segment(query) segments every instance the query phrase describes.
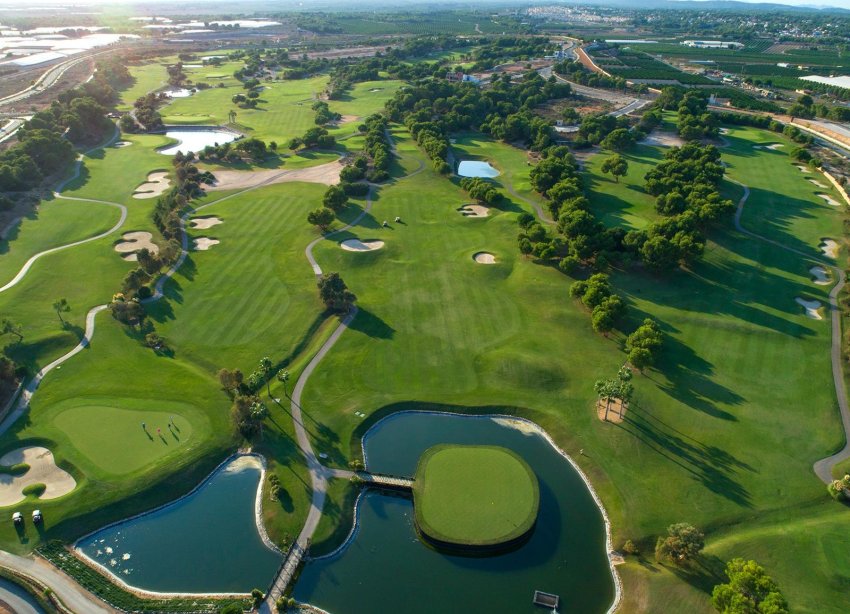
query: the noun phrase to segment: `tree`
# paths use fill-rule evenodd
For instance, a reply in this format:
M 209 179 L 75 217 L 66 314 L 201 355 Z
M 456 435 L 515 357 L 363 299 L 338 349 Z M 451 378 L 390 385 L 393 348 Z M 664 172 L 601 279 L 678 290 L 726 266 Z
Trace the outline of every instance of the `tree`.
M 263 429 L 263 421 L 268 415 L 268 410 L 266 405 L 257 399 L 250 404 L 250 413 L 252 420 L 254 420 L 259 430 L 260 436 L 262 439 Z
M 290 378 L 289 372 L 285 370 L 280 370 L 277 374 L 277 379 L 283 384 L 284 388 L 284 394 L 288 399 L 287 383 Z
M 338 212 L 344 208 L 348 201 L 348 197 L 345 192 L 344 189 L 339 186 L 330 186 L 327 190 L 323 198 L 323 206 L 334 211 L 334 212 Z
M 0 334 L 10 334 L 14 335 L 18 337 L 18 342 L 23 341 L 22 326 L 19 324 L 15 323 L 6 317 L 0 324 Z
M 611 150 L 620 151 L 632 146 L 635 142 L 635 137 L 627 128 L 617 128 L 609 133 L 600 143 L 603 148 Z
M 307 220 L 309 223 L 318 227 L 323 231 L 326 231 L 335 218 L 335 214 L 331 209 L 324 207 L 308 212 Z
M 318 282 L 320 297 L 327 310 L 338 313 L 346 313 L 351 309 L 357 297 L 347 288 L 347 286 L 338 273 L 334 272 L 322 276 Z
M 756 561 L 736 558 L 727 563 L 725 572 L 730 582 L 715 586 L 712 593 L 712 603 L 717 611 L 723 614 L 787 614 L 789 610 L 787 602 L 775 582 Z
M 225 368 L 221 368 L 218 373 L 219 382 L 225 390 L 236 392 L 242 384 L 243 380 L 243 373 L 238 369 L 230 370 Z
M 704 534 L 690 524 L 684 523 L 678 523 L 668 526 L 668 534 L 667 538 L 659 537 L 656 546 L 656 558 L 660 560 L 667 560 L 676 564 L 682 564 L 695 558 L 704 548 Z
M 628 169 L 628 161 L 620 155 L 617 154 L 608 158 L 601 164 L 601 173 L 609 173 L 614 177 L 616 182 L 619 183 L 619 177 L 627 175 Z
M 271 397 L 270 388 L 270 383 L 272 367 L 272 360 L 268 357 L 264 357 L 260 360 L 259 365 L 260 371 L 262 372 L 266 381 L 267 387 L 267 393 L 269 397 Z
M 70 306 L 66 298 L 62 298 L 57 300 L 53 304 L 53 308 L 59 318 L 61 322 L 64 326 L 65 322 L 62 316 L 62 313 L 66 313 L 70 311 Z
M 648 367 L 653 365 L 656 361 L 663 342 L 663 335 L 656 321 L 648 317 L 636 330 L 629 335 L 626 341 L 625 348 L 628 354 L 630 363 L 641 371 Z

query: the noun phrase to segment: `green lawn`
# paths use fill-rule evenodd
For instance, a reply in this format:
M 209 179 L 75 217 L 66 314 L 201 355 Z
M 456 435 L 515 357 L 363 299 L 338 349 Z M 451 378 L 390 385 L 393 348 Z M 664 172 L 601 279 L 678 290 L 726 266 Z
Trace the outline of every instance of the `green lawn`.
M 443 543 L 477 547 L 496 546 L 522 537 L 534 526 L 539 506 L 539 487 L 533 471 L 519 456 L 504 448 L 493 446 L 437 446 L 425 451 L 420 458 L 416 472 L 414 486 L 414 505 L 417 527 L 426 537 Z
M 565 449 L 573 453 L 598 489 L 612 519 L 615 544 L 628 538 L 651 541 L 671 522 L 687 521 L 709 529 L 740 522 L 754 513 L 822 499 L 823 487 L 811 471 L 812 462 L 838 447 L 842 440 L 830 374 L 828 322 L 807 319 L 793 298 L 803 295 L 826 302 L 825 289 L 812 285 L 805 260 L 728 230 L 715 233 L 703 261 L 692 269 L 660 278 L 637 271 L 615 272 L 615 282 L 630 304 L 632 317 L 622 328 L 629 330 L 649 314 L 660 322 L 667 338 L 661 365 L 636 381 L 637 394 L 629 418 L 622 426 L 600 425 L 593 412 L 593 380 L 614 373 L 623 360 L 620 334 L 606 339 L 592 333 L 587 313 L 568 298 L 569 277 L 520 257 L 516 247 L 515 211 L 529 208 L 523 202 L 510 202 L 485 220 L 468 220 L 455 212 L 466 196 L 451 183 L 428 170 L 380 189 L 371 218 L 352 235 L 386 241 L 385 249 L 364 255 L 342 252 L 333 240 L 319 245 L 315 254 L 326 270 L 339 270 L 359 299 L 361 314 L 312 376 L 305 392 L 304 406 L 323 426 L 314 436 L 314 447 L 342 466 L 358 448 L 353 437 L 361 421 L 353 412 L 373 413 L 392 403 L 413 400 L 469 407 L 488 405 L 516 407 L 543 425 Z M 475 148 L 504 172 L 499 181 L 524 174 L 526 164 L 513 148 L 478 137 Z M 640 193 L 637 172 L 616 183 L 604 178 L 592 183 L 591 202 L 628 188 Z M 752 186 L 775 180 L 754 164 L 734 169 L 735 176 Z M 803 175 L 782 174 L 781 194 L 810 190 Z M 475 265 L 470 256 L 481 249 L 497 254 L 496 266 Z M 650 199 L 633 209 L 635 224 L 651 220 Z M 826 218 L 823 231 L 838 237 L 842 231 L 838 217 Z M 753 191 L 748 205 L 755 210 L 766 205 L 766 193 Z M 375 223 L 398 215 L 406 222 L 384 230 Z M 752 156 L 780 156 L 780 152 L 756 149 Z M 819 207 L 811 190 L 803 207 Z M 411 158 L 421 154 L 406 148 L 402 153 Z M 660 153 L 638 150 L 643 159 Z M 460 138 L 456 149 L 469 147 Z M 765 477 L 782 474 L 781 482 Z

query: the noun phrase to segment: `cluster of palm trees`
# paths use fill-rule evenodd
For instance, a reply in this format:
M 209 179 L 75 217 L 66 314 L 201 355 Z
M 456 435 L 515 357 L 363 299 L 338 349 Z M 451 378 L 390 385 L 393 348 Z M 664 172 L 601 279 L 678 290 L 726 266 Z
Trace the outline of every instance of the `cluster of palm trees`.
M 594 385 L 594 389 L 598 396 L 599 400 L 605 400 L 605 411 L 603 420 L 607 421 L 610 407 L 612 400 L 616 399 L 620 401 L 622 408 L 626 406 L 631 398 L 635 387 L 631 384 L 632 372 L 628 367 L 624 365 L 619 370 L 615 378 L 607 379 L 601 379 L 596 381 Z

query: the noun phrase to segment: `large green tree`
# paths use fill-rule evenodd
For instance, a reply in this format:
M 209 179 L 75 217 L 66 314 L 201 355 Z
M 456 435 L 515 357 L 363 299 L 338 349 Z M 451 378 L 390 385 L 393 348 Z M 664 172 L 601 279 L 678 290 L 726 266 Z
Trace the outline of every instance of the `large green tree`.
M 717 611 L 723 614 L 785 614 L 789 612 L 788 605 L 777 584 L 756 561 L 736 558 L 727 563 L 725 572 L 730 582 L 715 586 L 712 593 L 712 603 Z

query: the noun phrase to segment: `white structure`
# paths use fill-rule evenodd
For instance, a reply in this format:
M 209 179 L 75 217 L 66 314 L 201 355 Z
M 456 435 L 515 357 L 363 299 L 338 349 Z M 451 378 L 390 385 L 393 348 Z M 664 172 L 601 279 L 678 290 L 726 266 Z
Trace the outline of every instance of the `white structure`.
M 739 49 L 745 47 L 742 43 L 727 41 L 707 40 L 709 41 L 697 40 L 684 40 L 681 44 L 689 47 L 698 48 L 718 49 L 723 48 L 732 48 Z

